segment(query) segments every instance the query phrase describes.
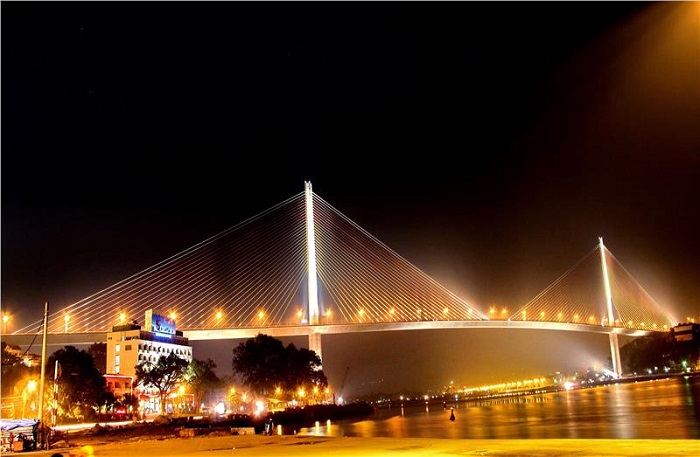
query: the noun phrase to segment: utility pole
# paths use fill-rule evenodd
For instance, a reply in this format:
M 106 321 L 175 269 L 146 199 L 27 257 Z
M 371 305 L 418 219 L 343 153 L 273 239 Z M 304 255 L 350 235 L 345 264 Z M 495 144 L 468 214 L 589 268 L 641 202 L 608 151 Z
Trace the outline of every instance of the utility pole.
M 46 351 L 47 345 L 47 335 L 48 313 L 49 305 L 47 300 L 45 304 L 43 326 L 42 354 L 41 363 L 40 388 L 39 399 L 39 412 L 40 442 L 39 444 L 41 449 L 47 449 L 45 445 L 47 440 L 43 417 L 44 408 L 43 404 L 44 396 L 45 372 L 46 371 L 47 355 Z

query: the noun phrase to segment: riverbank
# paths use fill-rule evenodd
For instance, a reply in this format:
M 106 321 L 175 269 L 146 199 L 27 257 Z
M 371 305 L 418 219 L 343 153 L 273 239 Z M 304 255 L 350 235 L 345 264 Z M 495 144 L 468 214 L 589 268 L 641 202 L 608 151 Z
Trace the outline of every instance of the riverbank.
M 700 455 L 700 440 L 567 439 L 482 440 L 405 438 L 378 438 L 290 436 L 240 435 L 236 436 L 212 436 L 189 438 L 136 440 L 124 442 L 94 442 L 77 447 L 31 452 L 31 455 L 45 457 L 123 457 L 184 456 L 200 457 L 247 456 L 323 457 L 334 456 L 383 456 L 387 457 L 464 455 L 491 456 L 550 457 L 568 455 L 583 457 L 633 456 L 638 457 L 686 457 Z
M 465 403 L 495 400 L 506 398 L 522 397 L 547 394 L 571 390 L 561 385 L 550 385 L 545 387 L 514 389 L 501 392 L 482 392 L 478 391 L 470 394 L 460 396 L 458 400 L 454 399 L 452 395 L 447 395 L 432 397 L 426 402 L 431 405 L 453 406 L 460 403 Z M 571 389 L 576 390 L 589 389 L 613 385 L 637 383 L 676 378 L 700 378 L 700 371 L 692 371 L 692 372 L 652 374 L 629 376 L 602 381 L 585 382 L 574 385 Z M 412 399 L 386 400 L 380 403 L 373 403 L 375 408 L 390 408 L 397 404 L 405 406 L 424 405 L 427 400 L 417 397 Z

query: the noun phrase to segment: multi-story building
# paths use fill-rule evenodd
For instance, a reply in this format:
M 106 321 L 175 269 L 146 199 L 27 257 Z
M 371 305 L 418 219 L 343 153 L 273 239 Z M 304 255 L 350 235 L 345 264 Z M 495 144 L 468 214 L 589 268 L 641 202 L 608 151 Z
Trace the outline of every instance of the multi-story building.
M 30 353 L 23 351 L 20 346 L 6 345 L 4 350 L 11 355 L 20 359 L 22 363 L 28 367 L 41 367 L 41 355 Z
M 133 376 L 128 375 L 106 374 L 102 376 L 106 379 L 107 387 L 117 398 L 120 398 L 127 394 L 133 394 L 133 383 L 135 379 Z
M 145 324 L 143 328 L 136 323 L 117 325 L 107 334 L 106 363 L 105 379 L 114 381 L 116 377 L 136 379 L 136 366 L 147 362 L 155 364 L 161 356 L 167 356 L 172 353 L 189 362 L 192 360 L 192 349 L 187 338 L 183 336 L 182 332 L 176 329 L 175 320 L 156 310 L 148 310 L 145 314 Z M 133 385 L 133 395 L 139 395 L 143 402 L 142 407 L 149 410 L 156 411 L 161 411 L 157 396 L 153 392 L 149 392 L 141 386 Z M 116 384 L 112 384 L 111 389 L 115 394 L 119 394 Z M 126 389 L 126 385 L 120 385 L 121 393 Z
M 684 342 L 688 341 L 693 342 L 700 342 L 700 324 L 694 323 L 682 323 L 672 328 L 675 341 L 680 342 Z

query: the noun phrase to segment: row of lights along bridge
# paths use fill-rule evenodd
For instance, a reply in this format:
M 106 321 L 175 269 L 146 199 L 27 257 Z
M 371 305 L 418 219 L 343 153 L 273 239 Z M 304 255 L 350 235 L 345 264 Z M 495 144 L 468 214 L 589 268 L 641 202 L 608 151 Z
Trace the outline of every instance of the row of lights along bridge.
M 608 317 L 603 317 L 599 320 L 594 316 L 590 315 L 585 322 L 579 314 L 575 314 L 570 318 L 560 311 L 553 321 L 558 322 L 579 323 L 586 323 L 593 325 L 600 321 L 602 326 L 608 326 Z M 502 308 L 499 314 L 495 307 L 490 307 L 489 314 L 491 319 L 508 319 L 508 308 Z M 218 310 L 214 312 L 213 324 L 217 326 L 221 325 L 224 315 L 222 311 Z M 3 333 L 7 333 L 11 317 L 9 313 L 3 313 L 2 319 L 3 329 Z M 70 331 L 71 313 L 64 313 L 64 326 L 63 330 L 66 334 Z M 358 317 L 358 322 L 366 322 L 366 317 L 365 309 L 360 308 L 357 313 Z M 298 310 L 296 314 L 299 321 L 290 324 L 305 323 L 304 314 L 302 310 Z M 117 323 L 124 324 L 127 320 L 127 315 L 122 312 L 117 316 Z M 256 315 L 259 325 L 264 320 L 266 315 L 264 310 L 260 310 Z M 548 315 L 542 310 L 534 320 L 547 321 Z M 623 322 L 617 318 L 611 326 L 615 327 L 619 327 L 623 326 Z M 388 321 L 393 321 L 392 316 L 395 316 L 395 309 L 389 309 L 389 316 Z M 332 316 L 332 310 L 326 310 L 324 316 L 329 320 Z M 686 323 L 695 323 L 696 319 L 693 317 L 686 317 Z M 521 311 L 521 320 L 527 320 L 527 315 L 526 311 Z M 171 319 L 175 320 L 177 316 L 176 312 L 172 312 L 168 315 Z M 631 320 L 627 322 L 627 327 L 633 327 L 635 323 Z M 639 322 L 639 327 L 643 328 L 648 325 L 644 322 Z M 657 329 L 658 325 L 655 323 L 651 323 L 650 328 Z M 442 312 L 447 316 L 449 313 L 449 309 L 445 308 Z M 662 328 L 668 331 L 668 324 L 663 324 Z M 700 315 L 696 321 L 700 322 Z M 420 315 L 420 310 L 417 310 L 417 314 Z M 249 324 L 254 324 L 257 322 L 252 322 Z

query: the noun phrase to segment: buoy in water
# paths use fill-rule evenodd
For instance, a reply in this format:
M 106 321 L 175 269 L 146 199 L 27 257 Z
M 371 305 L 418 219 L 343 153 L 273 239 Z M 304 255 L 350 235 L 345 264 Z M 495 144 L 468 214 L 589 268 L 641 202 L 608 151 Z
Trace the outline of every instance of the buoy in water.
M 450 421 L 455 421 L 455 419 L 454 408 L 451 408 Z

